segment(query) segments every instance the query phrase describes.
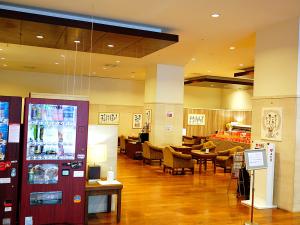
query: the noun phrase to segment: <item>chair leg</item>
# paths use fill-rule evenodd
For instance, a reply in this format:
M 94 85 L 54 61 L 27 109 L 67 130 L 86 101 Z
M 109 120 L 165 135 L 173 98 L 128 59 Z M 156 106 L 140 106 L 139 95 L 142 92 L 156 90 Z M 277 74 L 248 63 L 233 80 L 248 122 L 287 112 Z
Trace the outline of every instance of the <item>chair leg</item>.
M 164 164 L 163 167 L 163 172 L 165 173 L 166 168 Z
M 161 166 L 162 162 L 161 158 L 159 161 L 159 165 Z
M 184 173 L 184 168 L 182 168 L 181 173 L 184 174 L 185 172 Z
M 172 171 L 171 174 L 174 175 L 175 175 L 175 169 L 173 168 L 170 170 Z
M 191 168 L 191 171 L 193 175 L 194 173 L 194 168 Z

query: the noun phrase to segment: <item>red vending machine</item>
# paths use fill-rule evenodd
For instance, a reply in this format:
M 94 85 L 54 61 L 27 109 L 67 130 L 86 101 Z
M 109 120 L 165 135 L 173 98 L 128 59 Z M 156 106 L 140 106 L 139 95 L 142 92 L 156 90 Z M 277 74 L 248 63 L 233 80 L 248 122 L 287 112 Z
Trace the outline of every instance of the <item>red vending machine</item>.
M 24 145 L 22 171 L 22 179 L 21 200 L 20 219 L 19 223 L 22 225 L 50 225 L 59 224 L 80 225 L 84 224 L 85 190 L 85 176 L 87 145 L 88 121 L 88 101 L 61 100 L 30 98 L 25 98 L 25 105 L 24 128 Z
M 19 163 L 20 141 L 20 125 L 21 121 L 22 97 L 10 97 L 0 96 L 0 225 L 15 225 L 16 223 L 18 206 L 18 185 Z

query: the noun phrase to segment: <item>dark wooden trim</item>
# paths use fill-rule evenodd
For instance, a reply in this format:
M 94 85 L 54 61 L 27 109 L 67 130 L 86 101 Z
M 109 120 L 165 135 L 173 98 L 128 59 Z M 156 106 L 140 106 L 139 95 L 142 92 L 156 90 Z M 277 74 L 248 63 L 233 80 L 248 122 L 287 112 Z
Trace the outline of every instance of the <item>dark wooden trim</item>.
M 186 79 L 184 83 L 185 85 L 195 83 L 206 82 L 210 82 L 228 84 L 233 84 L 242 85 L 253 86 L 254 81 L 250 79 L 229 78 L 227 77 L 211 76 L 206 75 L 204 76 L 196 77 L 194 78 Z
M 55 25 L 71 27 L 84 29 L 91 30 L 92 26 L 92 23 L 88 22 L 68 19 L 42 15 L 35 14 L 23 12 L 13 11 L 12 10 L 0 9 L 0 17 L 8 18 L 13 19 L 25 20 L 35 22 Z M 179 42 L 179 36 L 174 34 L 156 32 L 136 29 L 130 28 L 121 27 L 109 25 L 94 23 L 93 26 L 93 30 L 98 31 L 114 33 L 119 34 L 129 35 L 156 39 L 169 41 L 174 42 Z

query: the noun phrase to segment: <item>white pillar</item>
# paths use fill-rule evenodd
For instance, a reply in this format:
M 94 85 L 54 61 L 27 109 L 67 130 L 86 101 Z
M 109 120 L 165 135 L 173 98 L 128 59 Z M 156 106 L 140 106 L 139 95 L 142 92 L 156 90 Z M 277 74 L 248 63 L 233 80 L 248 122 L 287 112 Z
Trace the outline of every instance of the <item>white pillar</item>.
M 151 109 L 152 115 L 150 130 L 151 128 L 150 137 L 150 142 L 156 145 L 181 145 L 182 139 L 183 117 L 183 107 L 184 85 L 184 78 L 183 67 L 171 65 L 167 65 L 157 64 L 159 65 L 152 66 L 148 68 L 145 83 L 145 109 Z
M 299 17 L 291 20 L 279 23 L 263 29 L 257 32 L 255 62 L 255 72 L 253 100 L 252 127 L 252 140 L 261 140 L 262 109 L 277 107 L 282 108 L 282 137 L 281 141 L 268 141 L 276 144 L 275 180 L 274 189 L 274 203 L 280 208 L 292 211 L 300 211 L 300 138 L 299 134 L 300 128 L 299 120 L 300 116 L 299 97 L 300 92 L 299 83 Z

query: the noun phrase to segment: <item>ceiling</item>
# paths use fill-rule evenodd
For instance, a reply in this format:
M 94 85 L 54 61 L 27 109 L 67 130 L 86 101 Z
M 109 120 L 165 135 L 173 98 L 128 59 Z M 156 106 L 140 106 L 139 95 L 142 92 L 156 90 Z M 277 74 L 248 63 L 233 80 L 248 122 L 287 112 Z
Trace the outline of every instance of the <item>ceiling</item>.
M 179 35 L 179 42 L 149 55 L 139 59 L 126 57 L 97 54 L 81 53 L 69 50 L 60 50 L 16 45 L 12 44 L 0 44 L 0 57 L 6 58 L 1 61 L 2 69 L 17 69 L 29 71 L 68 74 L 76 73 L 89 74 L 105 77 L 112 77 L 124 79 L 144 79 L 146 66 L 159 63 L 185 66 L 185 77 L 192 77 L 199 74 L 225 76 L 233 77 L 234 73 L 245 67 L 250 67 L 254 65 L 255 32 L 265 27 L 300 15 L 300 0 L 263 0 L 228 0 L 224 1 L 216 0 L 191 0 L 187 1 L 177 0 L 154 0 L 150 1 L 142 0 L 124 0 L 120 1 L 106 0 L 50 0 L 10 0 L 9 3 L 45 8 L 128 22 L 145 24 L 164 28 L 164 32 L 171 33 Z M 212 18 L 211 14 L 215 12 L 222 14 L 219 18 Z M 235 50 L 230 50 L 230 46 L 234 46 Z

